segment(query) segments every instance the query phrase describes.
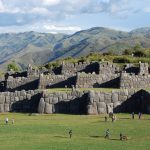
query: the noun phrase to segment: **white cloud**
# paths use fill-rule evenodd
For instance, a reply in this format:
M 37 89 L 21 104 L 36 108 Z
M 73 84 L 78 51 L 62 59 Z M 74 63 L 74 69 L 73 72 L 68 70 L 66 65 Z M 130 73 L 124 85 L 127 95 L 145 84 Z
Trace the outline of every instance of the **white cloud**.
M 5 10 L 4 6 L 1 0 L 0 3 L 0 12 L 4 12 Z
M 58 31 L 66 32 L 64 31 L 71 32 L 75 32 L 80 30 L 82 29 L 78 26 L 63 26 L 49 25 L 45 25 L 43 26 L 47 31 L 56 32 L 60 32 Z
M 28 13 L 32 13 L 41 14 L 45 14 L 45 15 L 49 14 L 49 13 L 48 9 L 47 9 L 43 7 L 36 7 L 28 11 Z
M 60 0 L 42 0 L 44 5 L 49 5 L 47 6 L 56 5 L 60 3 Z
M 114 16 L 118 18 L 127 16 L 130 12 L 134 11 L 134 9 L 131 9 L 130 4 L 130 0 L 0 0 L 0 16 L 1 20 L 0 22 L 0 26 L 25 26 L 27 25 L 31 27 L 31 25 L 36 24 L 43 22 L 48 26 L 45 27 L 49 28 L 52 27 L 48 24 L 56 24 L 57 26 L 55 30 L 60 31 L 62 31 L 58 29 L 73 31 L 78 30 L 78 28 L 71 28 L 74 26 L 69 27 L 65 27 L 65 24 L 63 28 L 63 29 L 57 25 L 61 22 L 65 22 L 64 20 L 66 19 L 75 17 L 80 15 L 81 14 L 95 14 L 104 13 L 111 17 Z M 149 12 L 149 8 L 148 8 L 144 10 L 148 12 Z M 44 29 L 42 30 L 46 30 L 46 28 Z
M 18 26 L 14 26 L 0 27 L 0 33 L 5 33 L 6 31 L 9 32 L 13 33 L 16 32 L 24 32 L 29 31 L 44 32 L 55 34 L 59 33 L 70 34 L 74 33 L 78 31 L 82 30 L 81 27 L 77 26 L 65 25 L 61 25 L 47 24 L 43 22 L 39 23 L 35 23 L 28 25 L 19 26 L 19 29 Z M 18 22 L 22 22 L 22 20 L 19 20 L 19 17 L 18 20 Z
M 145 9 L 144 7 L 144 12 L 149 13 L 150 13 L 150 7 L 146 7 Z

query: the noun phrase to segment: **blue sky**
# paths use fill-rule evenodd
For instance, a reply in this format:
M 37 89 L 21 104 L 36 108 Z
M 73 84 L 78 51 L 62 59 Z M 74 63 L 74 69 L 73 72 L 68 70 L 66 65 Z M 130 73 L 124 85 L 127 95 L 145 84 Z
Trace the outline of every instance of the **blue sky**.
M 73 33 L 77 31 L 97 26 L 100 26 L 112 28 L 119 30 L 129 31 L 136 28 L 143 27 L 150 27 L 150 0 L 0 0 L 0 33 L 5 32 L 13 32 L 36 31 L 40 32 L 61 33 Z

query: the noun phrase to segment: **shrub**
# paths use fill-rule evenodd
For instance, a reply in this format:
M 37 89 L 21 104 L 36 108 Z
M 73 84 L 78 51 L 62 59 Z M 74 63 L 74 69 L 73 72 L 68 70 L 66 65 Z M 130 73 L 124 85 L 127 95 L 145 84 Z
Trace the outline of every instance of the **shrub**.
M 113 59 L 113 63 L 130 63 L 130 60 L 128 58 L 124 57 L 117 57 Z

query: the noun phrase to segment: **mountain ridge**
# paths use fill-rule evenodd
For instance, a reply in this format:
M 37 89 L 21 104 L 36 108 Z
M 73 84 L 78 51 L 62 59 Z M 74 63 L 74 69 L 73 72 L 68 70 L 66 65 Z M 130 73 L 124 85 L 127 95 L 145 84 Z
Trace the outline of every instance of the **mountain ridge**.
M 70 56 L 75 57 L 85 56 L 91 52 L 107 52 L 111 50 L 119 54 L 121 54 L 124 49 L 135 46 L 136 44 L 140 44 L 143 48 L 150 48 L 150 27 L 140 28 L 134 29 L 129 32 L 117 30 L 109 28 L 101 27 L 95 27 L 88 29 L 79 31 L 71 35 L 61 34 L 41 33 L 32 31 L 20 33 L 0 33 L 0 68 L 6 68 L 7 64 L 14 60 L 24 68 L 28 63 L 37 65 L 45 63 L 58 59 Z M 34 58 L 37 57 L 37 61 L 36 58 Z

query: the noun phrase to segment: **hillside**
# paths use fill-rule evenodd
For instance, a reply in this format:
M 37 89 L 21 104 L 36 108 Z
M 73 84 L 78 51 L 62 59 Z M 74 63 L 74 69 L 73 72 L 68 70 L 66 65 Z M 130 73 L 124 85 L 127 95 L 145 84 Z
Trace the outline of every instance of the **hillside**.
M 137 43 L 142 45 L 141 46 L 145 48 L 150 48 L 150 27 L 136 29 L 130 32 L 126 32 L 100 27 L 95 27 L 90 29 L 77 32 L 75 34 L 71 35 L 58 34 L 42 33 L 33 32 L 17 33 L 18 34 L 12 33 L 0 34 L 0 68 L 6 68 L 7 64 L 14 60 L 23 68 L 28 64 L 36 64 L 36 65 L 45 63 L 49 61 L 55 60 L 60 58 L 64 58 L 69 56 L 76 57 L 84 56 L 92 52 L 102 52 L 113 51 L 118 54 L 121 54 L 124 49 L 135 46 Z

